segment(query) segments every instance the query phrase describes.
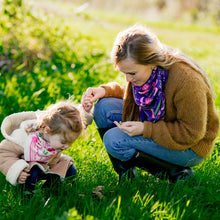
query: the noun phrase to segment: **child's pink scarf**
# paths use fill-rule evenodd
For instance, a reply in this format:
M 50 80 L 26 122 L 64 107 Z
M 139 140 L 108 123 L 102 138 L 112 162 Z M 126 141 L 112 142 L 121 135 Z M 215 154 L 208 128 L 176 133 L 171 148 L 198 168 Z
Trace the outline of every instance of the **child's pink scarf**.
M 29 133 L 29 135 L 31 138 L 31 140 L 29 148 L 29 158 L 26 158 L 26 160 L 31 161 L 46 162 L 50 160 L 57 152 L 54 148 L 52 148 L 51 144 L 46 141 L 42 138 L 42 133 L 35 131 L 37 132 L 33 132 Z

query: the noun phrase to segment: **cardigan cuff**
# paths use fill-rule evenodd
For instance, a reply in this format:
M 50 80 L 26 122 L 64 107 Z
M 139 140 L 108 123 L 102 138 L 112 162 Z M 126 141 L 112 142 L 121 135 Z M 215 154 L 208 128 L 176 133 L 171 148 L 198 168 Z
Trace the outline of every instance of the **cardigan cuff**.
M 113 97 L 122 99 L 123 97 L 124 92 L 122 88 L 118 83 L 114 82 L 110 82 L 110 83 L 100 85 L 99 87 L 104 88 L 106 92 L 104 97 Z
M 100 85 L 99 87 L 104 88 L 106 92 L 105 91 L 105 96 L 103 97 L 111 97 L 112 95 L 111 89 L 104 85 Z
M 13 185 L 16 185 L 17 184 L 17 180 L 20 174 L 24 169 L 25 168 L 29 167 L 29 165 L 25 160 L 19 159 L 21 160 L 17 160 L 9 169 L 6 176 L 6 180 Z
M 144 121 L 144 127 L 143 138 L 148 138 L 152 139 L 152 123 L 147 121 Z

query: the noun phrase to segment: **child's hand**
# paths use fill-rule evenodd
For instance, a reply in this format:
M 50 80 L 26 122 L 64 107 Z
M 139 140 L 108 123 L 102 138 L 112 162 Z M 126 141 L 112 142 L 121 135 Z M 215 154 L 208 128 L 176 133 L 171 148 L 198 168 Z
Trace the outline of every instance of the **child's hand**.
M 24 184 L 26 181 L 28 176 L 30 176 L 29 172 L 30 170 L 26 168 L 20 173 L 20 175 L 18 177 L 17 182 L 20 184 Z
M 106 93 L 106 90 L 104 88 L 100 87 L 95 88 L 89 87 L 83 95 L 82 98 L 81 102 L 82 106 L 85 110 L 85 112 L 86 110 L 89 114 L 92 107 L 93 103 L 94 102 L 99 99 L 104 97 Z
M 91 101 L 92 96 L 90 95 L 85 95 L 85 93 L 82 97 L 82 102 L 81 100 L 82 105 L 86 112 L 90 113 L 91 108 L 92 110 L 93 103 Z

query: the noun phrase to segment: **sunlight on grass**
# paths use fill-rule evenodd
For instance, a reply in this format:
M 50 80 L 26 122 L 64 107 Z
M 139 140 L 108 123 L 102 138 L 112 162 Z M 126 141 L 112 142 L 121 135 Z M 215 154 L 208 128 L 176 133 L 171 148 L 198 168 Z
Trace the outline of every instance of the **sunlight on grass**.
M 109 54 L 116 35 L 122 29 L 137 22 L 147 26 L 158 35 L 162 43 L 177 47 L 190 56 L 197 60 L 209 76 L 216 93 L 216 106 L 220 107 L 220 80 L 219 57 L 220 49 L 218 28 L 201 27 L 173 22 L 150 22 L 144 19 L 102 10 L 97 10 L 88 8 L 80 12 L 76 12 L 78 6 L 69 1 L 41 1 L 28 1 L 28 4 L 33 3 L 30 11 L 28 7 L 17 13 L 17 19 L 10 18 L 1 11 L 0 30 L 2 34 L 0 38 L 0 46 L 1 58 L 4 62 L 0 72 L 0 122 L 7 115 L 15 112 L 42 109 L 60 99 L 68 99 L 73 93 L 76 101 L 80 102 L 82 93 L 90 86 L 95 86 L 105 82 L 115 80 L 121 83 L 125 82 L 124 75 L 116 71 L 111 63 Z M 74 180 L 67 179 L 63 185 L 47 190 L 42 190 L 39 185 L 32 196 L 24 194 L 20 185 L 15 187 L 6 182 L 4 174 L 0 174 L 0 201 L 2 205 L 0 209 L 3 219 L 58 219 L 62 220 L 67 219 L 116 219 L 120 220 L 135 219 L 173 219 L 177 220 L 206 219 L 218 219 L 220 214 L 219 186 L 220 182 L 220 148 L 219 139 L 216 140 L 216 146 L 212 154 L 201 164 L 193 168 L 196 174 L 195 178 L 173 184 L 166 180 L 161 180 L 138 168 L 138 177 L 134 179 L 132 183 L 128 181 L 117 186 L 118 176 L 114 171 L 94 122 L 85 131 L 82 137 L 76 140 L 71 147 L 64 152 L 72 157 L 77 168 L 78 172 Z M 101 190 L 101 197 L 93 193 L 98 186 Z

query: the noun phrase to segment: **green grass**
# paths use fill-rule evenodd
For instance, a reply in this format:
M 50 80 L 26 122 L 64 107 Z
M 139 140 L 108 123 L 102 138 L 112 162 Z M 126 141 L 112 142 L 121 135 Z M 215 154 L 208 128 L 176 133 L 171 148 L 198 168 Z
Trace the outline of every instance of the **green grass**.
M 67 1 L 61 4 L 57 1 L 49 8 L 51 1 L 38 1 L 38 5 L 44 8 L 30 12 L 28 7 L 21 9 L 16 7 L 10 9 L 10 14 L 14 10 L 18 13 L 13 16 L 0 12 L 0 57 L 6 64 L 0 68 L 0 122 L 6 116 L 14 112 L 42 109 L 54 102 L 61 99 L 65 99 L 74 94 L 76 101 L 80 101 L 81 96 L 87 87 L 96 85 L 113 80 L 120 82 L 124 81 L 123 77 L 115 71 L 109 60 L 109 55 L 115 36 L 121 29 L 138 22 L 147 25 L 158 35 L 162 42 L 179 48 L 196 59 L 201 66 L 205 69 L 211 80 L 216 93 L 216 106 L 220 107 L 220 98 L 219 83 L 220 79 L 219 58 L 220 49 L 218 29 L 190 26 L 159 22 L 155 23 L 125 15 L 104 11 L 86 10 L 79 14 L 69 13 L 78 7 Z M 0 173 L 0 214 L 0 219 L 34 219 L 45 220 L 54 219 L 58 220 L 71 219 L 125 219 L 170 219 L 181 220 L 202 219 L 218 219 L 220 214 L 220 171 L 219 138 L 216 142 L 216 146 L 211 156 L 202 163 L 194 168 L 196 177 L 189 180 L 172 184 L 165 180 L 160 180 L 142 170 L 138 170 L 139 176 L 131 183 L 127 182 L 117 185 L 117 176 L 112 167 L 104 147 L 93 123 L 77 141 L 65 153 L 69 154 L 74 159 L 78 172 L 74 182 L 68 180 L 61 186 L 47 190 L 43 190 L 38 186 L 33 196 L 25 195 L 20 186 L 13 187 L 5 180 L 5 176 Z M 99 186 L 105 186 L 101 191 L 102 199 L 92 193 Z M 6 61 L 10 61 L 8 65 Z
M 68 181 L 58 188 L 49 191 L 37 189 L 33 197 L 29 197 L 23 194 L 19 187 L 14 187 L 4 181 L 4 177 L 2 177 L 0 182 L 2 191 L 0 198 L 2 203 L 1 212 L 5 219 L 31 219 L 33 215 L 35 219 L 66 219 L 69 215 L 74 215 L 74 211 L 77 210 L 79 219 L 85 219 L 89 215 L 91 219 L 185 219 L 217 219 L 220 213 L 219 206 L 219 183 L 220 179 L 219 166 L 219 155 L 217 151 L 201 165 L 195 168 L 196 174 L 196 178 L 174 184 L 160 180 L 150 175 L 143 171 L 138 170 L 140 176 L 131 183 L 127 182 L 117 186 L 117 177 L 111 166 L 109 160 L 93 124 L 88 130 L 83 138 L 78 139 L 74 144 L 72 148 L 65 152 L 72 156 L 78 169 L 78 173 L 74 183 Z M 100 198 L 92 194 L 93 190 L 98 186 L 106 187 L 101 192 L 104 197 Z

